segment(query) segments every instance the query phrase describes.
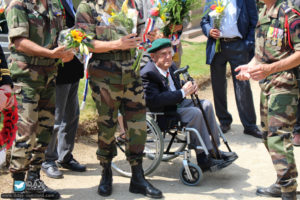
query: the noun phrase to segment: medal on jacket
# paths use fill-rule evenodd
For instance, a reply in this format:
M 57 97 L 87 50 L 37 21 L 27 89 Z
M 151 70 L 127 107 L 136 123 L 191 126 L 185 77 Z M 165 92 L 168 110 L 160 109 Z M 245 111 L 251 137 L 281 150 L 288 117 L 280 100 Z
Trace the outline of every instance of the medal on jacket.
M 277 38 L 278 28 L 274 28 L 273 30 L 272 39 L 272 43 L 271 41 L 272 46 L 276 46 L 277 44 Z
M 278 29 L 277 40 L 278 40 L 277 45 L 281 50 L 283 37 L 284 36 L 283 33 L 284 35 L 283 29 Z
M 271 46 L 271 44 L 273 37 L 274 27 L 269 27 L 267 34 L 267 37 L 266 46 L 269 47 Z

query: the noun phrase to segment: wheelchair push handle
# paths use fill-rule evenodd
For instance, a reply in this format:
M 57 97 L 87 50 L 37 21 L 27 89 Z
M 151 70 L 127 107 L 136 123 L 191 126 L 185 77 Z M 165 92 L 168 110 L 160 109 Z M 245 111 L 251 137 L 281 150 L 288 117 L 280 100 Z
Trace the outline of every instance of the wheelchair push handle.
M 189 67 L 189 65 L 187 65 L 183 68 L 180 68 L 175 71 L 174 74 L 176 77 L 177 75 L 178 74 L 186 73 L 188 71 Z

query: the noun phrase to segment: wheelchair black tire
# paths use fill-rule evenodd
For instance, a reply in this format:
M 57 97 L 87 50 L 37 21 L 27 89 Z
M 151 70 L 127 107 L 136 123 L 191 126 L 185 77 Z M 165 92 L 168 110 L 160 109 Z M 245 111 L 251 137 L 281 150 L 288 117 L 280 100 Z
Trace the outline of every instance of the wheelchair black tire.
M 188 163 L 188 166 L 190 170 L 191 174 L 194 179 L 195 180 L 189 180 L 185 169 L 184 166 L 180 169 L 180 180 L 186 185 L 190 186 L 194 186 L 199 185 L 203 177 L 203 173 L 201 169 L 198 165 L 192 163 Z

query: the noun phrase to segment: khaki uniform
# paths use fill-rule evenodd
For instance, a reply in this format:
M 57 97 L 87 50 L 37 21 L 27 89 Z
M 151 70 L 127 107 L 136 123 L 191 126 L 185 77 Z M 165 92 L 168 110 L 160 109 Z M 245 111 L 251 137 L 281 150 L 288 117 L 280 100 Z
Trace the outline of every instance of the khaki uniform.
M 92 95 L 96 105 L 99 114 L 98 123 L 99 128 L 97 157 L 101 162 L 101 164 L 110 162 L 117 152 L 116 148 L 114 135 L 117 127 L 117 116 L 119 108 L 124 117 L 124 121 L 127 132 L 128 145 L 126 151 L 127 159 L 131 165 L 136 165 L 142 162 L 143 153 L 146 136 L 145 103 L 142 97 L 143 91 L 141 80 L 138 74 L 133 71 L 131 67 L 134 62 L 135 49 L 121 51 L 112 51 L 105 53 L 94 54 L 88 67 L 90 79 L 90 85 L 92 89 Z M 112 4 L 105 0 L 91 1 L 83 0 L 79 6 L 77 11 L 75 25 L 84 29 L 88 32 L 94 33 L 97 40 L 106 41 L 116 40 L 128 34 L 123 30 L 113 26 L 108 26 L 103 19 L 105 12 L 110 12 L 113 8 L 116 13 L 120 12 L 123 1 L 119 0 Z M 142 27 L 138 25 L 137 29 L 139 34 Z M 132 7 L 130 0 L 127 6 Z M 138 24 L 141 24 L 141 20 L 138 18 Z
M 48 1 L 48 12 L 39 0 L 13 0 L 6 10 L 6 16 L 9 29 L 9 39 L 10 43 L 9 47 L 11 52 L 9 59 L 9 67 L 12 79 L 16 88 L 19 113 L 18 130 L 15 143 L 12 150 L 12 156 L 10 168 L 10 172 L 20 172 L 28 170 L 35 171 L 39 170 L 44 158 L 44 152 L 52 135 L 54 123 L 55 97 L 55 78 L 57 70 L 54 59 L 30 56 L 16 50 L 13 40 L 18 37 L 26 38 L 45 48 L 52 49 L 57 46 L 57 38 L 59 31 L 63 29 L 64 25 L 63 12 L 59 0 L 54 0 Z
M 263 140 L 266 147 L 270 154 L 277 173 L 277 184 L 281 185 L 281 189 L 283 193 L 296 191 L 297 183 L 296 184 L 297 171 L 293 151 L 293 146 L 291 140 L 293 127 L 296 120 L 298 93 L 299 92 L 296 77 L 292 70 L 288 70 L 269 75 L 266 79 L 260 81 L 261 93 L 261 124 L 263 132 Z M 274 6 L 266 13 L 266 7 L 260 12 L 259 21 L 256 30 L 255 58 L 260 63 L 272 63 L 285 58 L 293 54 L 293 50 L 289 46 L 287 39 L 287 34 L 284 27 L 285 19 L 284 11 L 282 8 L 283 0 L 277 0 Z M 291 40 L 294 46 L 295 51 L 300 51 L 300 40 L 299 36 L 300 30 L 300 17 L 292 12 L 287 13 L 289 21 Z M 288 6 L 292 8 L 293 4 Z

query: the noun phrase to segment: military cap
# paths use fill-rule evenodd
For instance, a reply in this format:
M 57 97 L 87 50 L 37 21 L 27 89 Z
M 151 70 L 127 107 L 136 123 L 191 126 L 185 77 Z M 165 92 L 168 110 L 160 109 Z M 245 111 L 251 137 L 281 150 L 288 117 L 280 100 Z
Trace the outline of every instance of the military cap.
M 165 38 L 161 38 L 156 40 L 155 39 L 152 43 L 152 46 L 146 51 L 149 53 L 153 53 L 159 50 L 167 47 L 171 47 L 171 41 L 169 39 Z

